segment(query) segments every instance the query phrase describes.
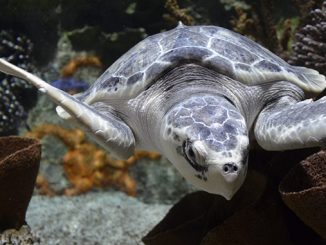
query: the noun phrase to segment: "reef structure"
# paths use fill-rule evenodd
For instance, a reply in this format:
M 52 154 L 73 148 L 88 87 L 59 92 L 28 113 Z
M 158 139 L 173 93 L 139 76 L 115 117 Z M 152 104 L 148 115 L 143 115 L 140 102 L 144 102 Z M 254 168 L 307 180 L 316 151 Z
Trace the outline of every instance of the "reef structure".
M 33 106 L 36 101 L 37 90 L 27 83 L 25 81 L 2 74 L 0 74 L 0 99 L 1 97 L 0 106 L 0 135 L 3 136 L 12 134 L 16 134 L 18 126 L 26 119 L 28 110 Z M 0 31 L 0 56 L 22 68 L 27 70 L 32 71 L 33 67 L 31 63 L 31 56 L 33 45 L 29 39 L 23 35 L 15 33 L 12 31 Z
M 167 19 L 174 19 L 183 23 L 187 25 L 193 25 L 195 22 L 194 18 L 188 13 L 187 14 L 187 10 L 185 9 L 180 8 L 180 7 L 177 0 L 166 0 L 165 7 L 169 13 L 169 15 L 164 17 Z
M 26 36 L 19 34 L 18 34 L 12 31 L 6 31 L 4 30 L 0 32 L 0 55 L 1 57 L 5 57 L 7 61 L 18 65 L 22 68 L 27 70 L 30 69 L 30 57 L 33 49 L 33 45 L 30 39 L 29 40 Z
M 78 56 L 70 60 L 61 70 L 61 74 L 63 78 L 71 77 L 74 75 L 78 68 L 87 66 L 91 66 L 96 67 L 101 69 L 103 68 L 103 64 L 102 63 L 98 57 L 91 55 L 87 55 L 89 56 Z
M 84 132 L 78 129 L 66 129 L 56 125 L 48 124 L 43 124 L 34 128 L 25 135 L 29 137 L 40 139 L 47 135 L 51 135 L 60 139 L 66 146 L 69 149 L 63 157 L 63 165 L 66 177 L 72 185 L 72 186 L 64 190 L 63 194 L 68 196 L 81 194 L 94 188 L 111 187 L 115 187 L 123 191 L 130 196 L 136 196 L 136 183 L 134 179 L 129 173 L 129 167 L 135 164 L 140 158 L 147 158 L 155 160 L 159 158 L 160 154 L 153 152 L 138 151 L 127 160 L 122 160 L 114 159 L 102 149 L 87 141 L 86 137 Z M 42 194 L 51 196 L 59 194 L 54 192 L 45 178 L 41 175 L 39 175 L 37 181 L 37 186 Z
M 288 63 L 296 65 L 304 66 L 318 70 L 322 74 L 326 75 L 326 34 L 325 36 L 326 28 L 326 1 L 324 1 L 321 8 L 313 9 L 307 17 L 307 23 L 299 29 L 295 36 L 296 40 L 293 46 L 293 53 Z
M 102 63 L 98 57 L 90 55 L 85 55 L 87 56 L 78 56 L 70 60 L 61 70 L 61 78 L 52 82 L 51 85 L 64 91 L 70 94 L 74 94 L 85 91 L 89 88 L 89 84 L 88 83 L 78 79 L 74 76 L 78 69 L 84 67 L 92 67 L 100 69 L 103 67 Z

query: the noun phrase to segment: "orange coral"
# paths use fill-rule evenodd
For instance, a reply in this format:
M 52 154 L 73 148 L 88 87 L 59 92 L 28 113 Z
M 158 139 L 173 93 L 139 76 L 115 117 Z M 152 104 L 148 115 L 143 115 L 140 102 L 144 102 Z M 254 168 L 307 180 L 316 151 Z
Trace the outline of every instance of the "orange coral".
M 36 188 L 38 189 L 38 193 L 42 195 L 51 196 L 51 197 L 56 195 L 55 191 L 50 187 L 49 183 L 43 175 L 39 174 L 37 177 L 36 182 Z
M 26 133 L 27 138 L 28 137 L 40 139 L 47 135 L 52 135 L 58 137 L 67 147 L 71 149 L 76 147 L 76 145 L 78 145 L 85 141 L 85 135 L 83 131 L 79 129 L 72 129 L 68 130 L 56 125 L 50 124 L 44 124 L 37 127 Z
M 117 160 L 112 158 L 103 150 L 93 144 L 86 141 L 84 132 L 78 129 L 65 129 L 59 126 L 48 124 L 44 124 L 27 133 L 27 136 L 40 139 L 46 135 L 53 135 L 59 138 L 68 147 L 68 151 L 63 158 L 63 162 L 65 173 L 69 181 L 72 183 L 73 187 L 65 190 L 63 194 L 70 195 L 74 195 L 82 193 L 96 187 L 114 186 L 121 189 L 129 195 L 134 196 L 136 195 L 136 181 L 129 175 L 128 168 L 133 165 L 137 161 L 142 158 L 158 159 L 161 156 L 155 152 L 136 151 L 133 156 L 126 160 Z M 48 186 L 46 180 L 40 176 L 38 183 L 39 188 L 41 188 L 42 192 L 52 196 L 51 190 Z
M 189 25 L 193 25 L 195 22 L 194 18 L 187 13 L 187 10 L 183 9 L 181 9 L 177 1 L 178 0 L 166 0 L 165 7 L 168 11 L 171 17 L 178 21 L 182 21 L 184 24 Z
M 253 40 L 257 41 L 257 29 L 256 24 L 254 18 L 248 16 L 248 12 L 245 10 L 239 7 L 235 7 L 236 16 L 234 16 L 230 22 L 233 27 L 233 30 L 237 32 L 247 36 Z
M 76 71 L 79 67 L 88 66 L 92 66 L 100 68 L 104 67 L 103 66 L 99 58 L 95 56 L 79 56 L 71 60 L 70 61 L 70 62 L 61 69 L 61 76 L 64 77 L 69 77 L 73 76 Z

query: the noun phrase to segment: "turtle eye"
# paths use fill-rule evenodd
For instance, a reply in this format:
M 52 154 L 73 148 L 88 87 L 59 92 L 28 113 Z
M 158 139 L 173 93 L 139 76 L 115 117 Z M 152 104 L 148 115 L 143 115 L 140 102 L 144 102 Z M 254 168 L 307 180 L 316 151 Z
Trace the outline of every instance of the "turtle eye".
M 207 170 L 207 166 L 202 165 L 197 159 L 197 155 L 194 148 L 193 147 L 193 143 L 188 139 L 185 141 L 184 141 L 182 146 L 183 154 L 188 163 L 197 171 L 200 172 L 206 172 Z
M 183 152 L 188 161 L 192 162 L 193 164 L 196 163 L 196 155 L 194 149 L 192 147 L 192 143 L 188 138 L 185 142 L 184 140 L 183 147 Z
M 194 158 L 195 156 L 195 154 L 191 146 L 188 150 L 188 155 L 190 158 Z

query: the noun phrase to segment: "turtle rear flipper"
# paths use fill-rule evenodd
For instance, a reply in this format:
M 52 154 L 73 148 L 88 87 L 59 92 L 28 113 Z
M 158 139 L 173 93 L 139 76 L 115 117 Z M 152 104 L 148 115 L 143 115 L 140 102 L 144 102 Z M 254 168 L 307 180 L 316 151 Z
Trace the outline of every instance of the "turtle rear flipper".
M 256 140 L 260 146 L 267 150 L 284 150 L 314 147 L 324 147 L 326 144 L 326 117 L 325 113 L 326 109 L 326 97 L 324 97 L 316 101 L 310 99 L 290 105 L 279 101 L 266 107 L 259 115 L 254 129 Z
M 299 80 L 297 81 L 299 86 L 301 87 L 305 90 L 315 93 L 319 93 L 325 89 L 326 87 L 326 81 L 325 76 L 321 74 L 317 71 L 313 69 L 307 68 L 306 67 L 292 66 L 293 73 L 297 76 Z
M 50 97 L 61 109 L 58 109 L 63 118 L 73 118 L 86 131 L 90 132 L 95 141 L 108 150 L 116 157 L 125 159 L 132 155 L 134 150 L 135 142 L 134 136 L 131 130 L 114 112 L 112 108 L 102 103 L 95 103 L 92 107 L 82 102 L 70 95 L 54 87 L 32 74 L 0 58 L 0 70 L 6 73 L 23 79 L 37 87 L 42 92 Z

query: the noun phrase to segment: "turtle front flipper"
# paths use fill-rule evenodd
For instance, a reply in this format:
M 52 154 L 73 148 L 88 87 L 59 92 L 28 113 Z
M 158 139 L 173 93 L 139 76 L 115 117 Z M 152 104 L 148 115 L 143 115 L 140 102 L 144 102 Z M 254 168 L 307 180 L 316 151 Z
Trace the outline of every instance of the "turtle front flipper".
M 133 154 L 135 146 L 135 139 L 132 131 L 128 125 L 123 121 L 113 109 L 112 107 L 101 102 L 98 102 L 91 105 L 87 105 L 79 101 L 78 102 L 83 106 L 76 110 L 77 114 L 73 115 L 65 110 L 63 106 L 58 106 L 56 109 L 59 116 L 64 119 L 71 119 L 77 123 L 91 138 L 118 159 L 127 159 Z
M 261 147 L 267 150 L 284 150 L 304 148 L 315 147 L 324 147 L 326 144 L 326 97 L 316 101 L 309 99 L 297 103 L 293 101 L 289 104 L 290 99 L 287 97 L 267 106 L 259 115 L 254 130 L 255 136 L 258 143 Z
M 84 129 L 89 132 L 93 139 L 111 153 L 118 158 L 127 158 L 133 154 L 135 143 L 135 138 L 129 126 L 120 119 L 117 114 L 115 114 L 112 108 L 102 103 L 97 103 L 92 106 L 90 106 L 82 102 L 70 95 L 54 87 L 32 74 L 0 58 L 0 71 L 20 78 L 27 81 L 37 87 L 42 92 L 50 97 L 53 101 L 55 103 L 60 106 L 59 113 L 64 118 L 72 118 Z M 70 117 L 66 115 L 67 113 L 71 116 Z
M 99 102 L 89 105 L 79 102 L 84 107 L 88 108 L 88 111 L 81 108 L 77 115 L 71 117 L 71 114 L 66 112 L 65 109 L 60 106 L 57 107 L 57 112 L 60 117 L 64 119 L 72 119 L 78 123 L 80 127 L 84 129 L 93 140 L 94 140 L 104 148 L 106 149 L 116 157 L 120 159 L 127 159 L 133 154 L 135 146 L 135 139 L 132 131 L 128 125 L 121 119 L 111 106 L 104 104 L 106 103 Z

